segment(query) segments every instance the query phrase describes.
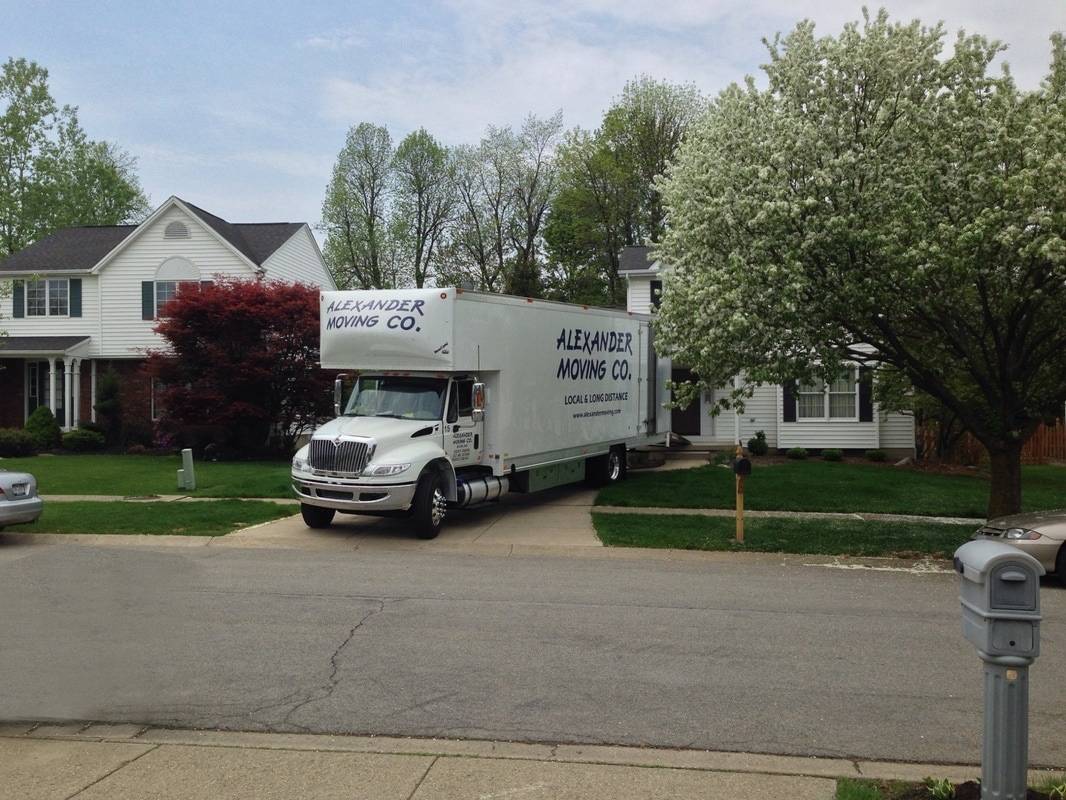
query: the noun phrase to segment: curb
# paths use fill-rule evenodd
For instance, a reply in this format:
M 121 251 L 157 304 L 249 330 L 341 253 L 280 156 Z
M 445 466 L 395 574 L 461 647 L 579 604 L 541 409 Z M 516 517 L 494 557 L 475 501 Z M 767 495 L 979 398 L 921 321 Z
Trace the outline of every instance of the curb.
M 307 752 L 343 752 L 603 765 L 821 778 L 862 778 L 916 781 L 932 776 L 963 782 L 980 776 L 980 765 L 895 762 L 846 758 L 837 758 L 589 744 L 546 743 L 376 736 L 183 730 L 122 723 L 11 723 L 0 723 L 0 739 L 22 739 L 101 742 Z M 1057 769 L 1030 769 L 1030 782 L 1036 782 L 1057 773 Z
M 982 519 L 961 517 L 939 517 L 912 515 L 858 512 L 815 512 L 752 510 L 745 509 L 744 514 L 749 518 L 786 519 L 790 518 L 813 519 L 835 519 L 856 521 L 913 522 L 933 523 L 949 525 L 968 525 L 979 526 L 984 524 L 986 520 Z M 732 509 L 661 507 L 636 507 L 603 505 L 590 507 L 591 513 L 626 514 L 677 516 L 685 515 L 719 517 L 734 517 L 736 512 Z

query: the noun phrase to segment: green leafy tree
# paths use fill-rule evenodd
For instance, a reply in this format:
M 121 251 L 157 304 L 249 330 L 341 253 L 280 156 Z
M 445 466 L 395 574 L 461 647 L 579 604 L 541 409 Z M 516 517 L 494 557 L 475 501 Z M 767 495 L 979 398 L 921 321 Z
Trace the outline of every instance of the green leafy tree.
M 393 167 L 395 179 L 395 204 L 392 212 L 397 226 L 397 237 L 410 278 L 416 287 L 421 288 L 432 275 L 435 261 L 455 206 L 455 194 L 452 163 L 447 150 L 422 128 L 406 136 L 397 148 L 393 158 Z
M 62 226 L 93 224 L 102 225 L 136 221 L 147 215 L 149 203 L 138 182 L 135 160 L 112 143 L 91 141 L 80 126 L 74 106 L 59 107 L 49 92 L 47 70 L 32 61 L 11 58 L 0 69 L 0 254 L 11 254 Z
M 1066 394 L 1066 188 L 1062 168 L 1066 146 L 1066 40 L 1055 34 L 1050 74 L 1038 91 L 1020 91 L 1008 73 L 990 74 L 990 64 L 1002 47 L 979 36 L 958 35 L 952 55 L 943 54 L 943 28 L 890 22 L 883 12 L 832 37 L 817 37 L 807 21 L 768 44 L 767 87 L 760 90 L 752 79 L 721 92 L 709 114 L 690 132 L 667 179 L 660 183 L 669 223 L 657 254 L 673 267 L 659 318 L 659 347 L 695 370 L 702 387 L 716 387 L 743 370 L 754 383 L 833 375 L 845 361 L 886 365 L 953 412 L 990 452 L 992 477 L 989 516 L 1015 512 L 1021 507 L 1020 448 L 1043 418 L 1060 413 Z M 691 384 L 680 398 L 691 399 L 700 388 Z
M 399 282 L 392 251 L 395 245 L 394 228 L 390 228 L 388 214 L 393 181 L 393 161 L 394 151 L 391 136 L 385 127 L 365 122 L 351 128 L 336 161 L 322 210 L 322 227 L 326 234 L 324 256 L 338 286 L 365 289 L 395 287 Z

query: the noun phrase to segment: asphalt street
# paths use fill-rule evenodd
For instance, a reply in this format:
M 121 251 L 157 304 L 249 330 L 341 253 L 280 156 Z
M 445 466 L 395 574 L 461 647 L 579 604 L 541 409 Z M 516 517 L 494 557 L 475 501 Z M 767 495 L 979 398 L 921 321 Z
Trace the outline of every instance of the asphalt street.
M 431 551 L 321 552 L 286 549 L 89 547 L 71 544 L 22 546 L 0 543 L 0 720 L 93 720 L 226 729 L 403 735 L 654 746 L 922 761 L 976 762 L 980 755 L 982 673 L 976 654 L 961 636 L 955 576 L 806 567 L 801 559 L 735 560 L 477 555 Z M 1032 762 L 1044 766 L 1066 767 L 1066 591 L 1049 582 L 1044 587 L 1043 655 L 1032 671 Z

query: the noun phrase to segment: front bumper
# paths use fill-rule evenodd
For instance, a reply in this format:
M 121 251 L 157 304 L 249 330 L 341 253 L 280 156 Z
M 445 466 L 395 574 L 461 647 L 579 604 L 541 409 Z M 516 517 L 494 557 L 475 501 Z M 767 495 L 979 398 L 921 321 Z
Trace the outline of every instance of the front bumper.
M 18 524 L 32 523 L 40 517 L 43 509 L 43 502 L 38 495 L 17 500 L 8 500 L 0 502 L 0 528 L 11 525 Z
M 292 473 L 292 485 L 297 498 L 303 503 L 353 513 L 371 513 L 381 511 L 405 511 L 411 507 L 418 483 L 391 484 L 387 485 L 379 484 L 344 482 Z
M 988 539 L 1010 545 L 1036 558 L 1049 574 L 1056 570 L 1056 562 L 1059 551 L 1066 543 L 1044 536 L 1036 540 L 1010 540 L 994 533 L 986 533 L 980 532 L 972 538 L 979 539 Z

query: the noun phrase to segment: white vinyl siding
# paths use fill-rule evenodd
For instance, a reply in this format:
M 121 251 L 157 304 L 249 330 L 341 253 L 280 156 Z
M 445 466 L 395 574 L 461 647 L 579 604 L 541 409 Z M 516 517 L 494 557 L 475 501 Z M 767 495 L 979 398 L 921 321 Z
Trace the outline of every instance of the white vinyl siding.
M 0 293 L 0 326 L 9 336 L 47 336 L 94 335 L 97 331 L 98 308 L 97 297 L 97 276 L 83 275 L 75 276 L 82 280 L 82 317 L 69 317 L 69 279 L 65 277 L 61 279 L 66 290 L 67 306 L 62 316 L 35 316 L 27 315 L 21 318 L 13 318 L 12 280 L 1 280 L 4 291 Z M 24 291 L 28 299 L 30 292 L 30 280 L 25 280 Z M 49 279 L 48 275 L 41 275 L 45 279 Z
M 652 313 L 651 288 L 651 276 L 632 276 L 628 279 L 627 302 L 627 309 L 633 313 L 648 314 Z
M 765 433 L 769 447 L 773 448 L 777 446 L 777 418 L 778 396 L 775 386 L 759 385 L 754 388 L 752 397 L 746 400 L 744 412 L 738 415 L 739 440 L 745 445 L 749 439 L 754 437 L 757 431 L 761 430 Z
M 335 285 L 324 264 L 309 228 L 305 225 L 263 262 L 267 279 L 302 283 L 319 286 L 325 289 L 334 289 Z
M 172 207 L 151 223 L 149 227 L 100 270 L 99 277 L 105 312 L 99 325 L 98 346 L 102 355 L 118 357 L 142 355 L 146 350 L 161 347 L 164 341 L 152 331 L 156 321 L 142 319 L 141 284 L 145 281 L 155 282 L 157 271 L 164 262 L 175 257 L 185 258 L 196 266 L 202 279 L 208 280 L 217 275 L 249 279 L 254 276 L 253 268 L 195 219 L 177 207 Z M 163 234 L 167 226 L 176 221 L 186 224 L 190 233 L 188 239 L 166 239 Z
M 888 413 L 881 416 L 880 431 L 880 440 L 879 447 L 886 449 L 896 449 L 913 451 L 915 444 L 915 429 L 914 418 L 912 414 L 894 413 Z

